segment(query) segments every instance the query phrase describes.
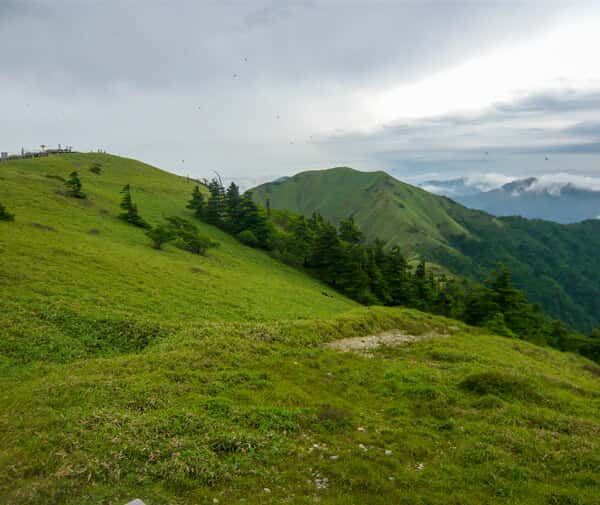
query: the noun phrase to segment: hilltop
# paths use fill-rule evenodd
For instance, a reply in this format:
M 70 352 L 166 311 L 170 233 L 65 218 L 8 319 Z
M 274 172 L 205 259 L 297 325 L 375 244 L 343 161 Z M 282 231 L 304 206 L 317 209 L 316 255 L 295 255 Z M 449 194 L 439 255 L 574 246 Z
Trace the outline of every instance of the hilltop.
M 303 172 L 283 181 L 264 184 L 252 190 L 255 201 L 264 204 L 269 201 L 271 207 L 308 215 L 316 211 L 336 223 L 351 216 L 370 239 L 378 237 L 386 241 L 388 246 L 397 245 L 408 255 L 414 255 L 439 264 L 455 274 L 482 281 L 500 261 L 510 269 L 517 285 L 524 290 L 532 301 L 540 304 L 547 313 L 564 320 L 578 329 L 587 331 L 598 324 L 600 311 L 600 258 L 597 253 L 600 248 L 600 220 L 593 220 L 567 226 L 544 221 L 519 218 L 498 218 L 480 211 L 468 209 L 446 197 L 435 195 L 397 180 L 385 172 L 361 172 L 345 166 L 331 169 Z
M 118 219 L 121 187 L 129 183 L 141 216 L 155 226 L 171 215 L 194 220 L 186 205 L 195 183 L 136 161 L 101 154 L 70 154 L 9 162 L 0 166 L 0 200 L 16 220 L 0 222 L 0 502 L 10 504 L 121 504 L 139 496 L 148 505 L 203 503 L 369 503 L 373 504 L 594 503 L 599 493 L 599 366 L 581 357 L 498 336 L 454 321 L 407 309 L 360 306 L 306 275 L 244 245 L 214 227 L 194 221 L 201 233 L 221 245 L 199 257 L 168 244 L 162 251 L 153 249 L 143 231 Z M 400 343 L 359 352 L 341 352 L 324 344 L 341 338 L 373 336 L 388 329 L 408 336 Z M 78 170 L 87 199 L 66 198 L 62 181 Z M 89 171 L 96 163 L 102 166 L 99 175 Z

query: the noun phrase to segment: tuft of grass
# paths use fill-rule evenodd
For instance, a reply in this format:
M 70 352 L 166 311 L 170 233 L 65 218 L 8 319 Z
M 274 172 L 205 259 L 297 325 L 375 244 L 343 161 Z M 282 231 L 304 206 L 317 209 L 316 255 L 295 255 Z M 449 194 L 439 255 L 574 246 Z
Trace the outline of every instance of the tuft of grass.
M 460 388 L 466 391 L 482 395 L 494 395 L 503 398 L 538 399 L 538 394 L 532 385 L 521 377 L 495 371 L 490 371 L 470 375 L 463 379 L 460 384 Z

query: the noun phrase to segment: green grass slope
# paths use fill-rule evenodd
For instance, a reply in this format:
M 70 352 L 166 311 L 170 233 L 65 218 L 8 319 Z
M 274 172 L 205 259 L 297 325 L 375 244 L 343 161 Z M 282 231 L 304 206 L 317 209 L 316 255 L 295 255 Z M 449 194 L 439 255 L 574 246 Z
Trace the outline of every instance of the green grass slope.
M 519 218 L 497 218 L 483 212 L 468 209 L 447 198 L 434 195 L 399 181 L 384 172 L 362 172 L 343 167 L 326 170 L 303 172 L 282 181 L 264 184 L 252 190 L 255 199 L 264 205 L 269 199 L 271 207 L 308 215 L 316 211 L 336 223 L 351 216 L 369 238 L 379 237 L 391 245 L 399 245 L 406 254 L 419 256 L 443 266 L 455 273 L 482 281 L 500 261 L 509 267 L 518 286 L 526 292 L 532 301 L 539 303 L 547 313 L 564 320 L 580 330 L 587 331 L 600 323 L 600 239 L 600 220 L 571 225 Z
M 133 161 L 109 156 L 80 154 L 0 165 L 0 199 L 16 216 L 16 222 L 0 224 L 0 504 L 122 504 L 138 496 L 148 505 L 221 503 L 274 504 L 464 504 L 499 503 L 596 504 L 600 495 L 600 368 L 583 358 L 492 335 L 453 321 L 409 310 L 361 307 L 331 292 L 314 280 L 230 239 L 214 228 L 200 224 L 203 233 L 223 244 L 201 258 L 170 247 L 163 251 L 152 250 L 142 232 L 117 220 L 120 187 L 129 181 L 142 215 L 154 223 L 171 214 L 188 215 L 183 206 L 192 187 L 186 180 Z M 334 339 L 372 334 L 393 328 L 426 338 L 397 347 L 375 350 L 366 355 L 336 352 L 323 345 Z M 59 179 L 78 168 L 89 202 L 62 197 Z M 85 170 L 95 160 L 103 164 L 103 175 L 93 177 Z
M 19 360 L 34 358 L 66 359 L 106 350 L 97 326 L 99 320 L 108 333 L 114 326 L 143 340 L 158 336 L 171 325 L 208 321 L 235 322 L 309 319 L 331 316 L 356 307 L 355 303 L 335 294 L 331 297 L 322 295 L 331 291 L 319 283 L 255 250 L 243 246 L 216 228 L 197 222 L 203 234 L 221 243 L 203 258 L 169 246 L 163 251 L 153 250 L 143 231 L 119 220 L 120 189 L 127 183 L 131 183 L 134 198 L 142 216 L 154 224 L 171 215 L 192 216 L 185 206 L 194 185 L 184 179 L 138 162 L 107 155 L 74 154 L 6 163 L 0 166 L 0 198 L 16 215 L 15 223 L 0 223 L 0 281 L 3 309 L 0 314 L 0 324 L 4 330 L 0 353 Z M 72 170 L 79 170 L 88 197 L 85 201 L 62 196 L 63 184 L 55 177 L 67 177 Z M 94 175 L 87 170 L 94 161 L 103 164 L 102 175 Z M 86 343 L 76 336 L 85 328 L 93 328 Z M 34 349 L 28 347 L 32 338 L 37 342 Z M 22 327 L 22 320 L 30 321 L 27 328 Z

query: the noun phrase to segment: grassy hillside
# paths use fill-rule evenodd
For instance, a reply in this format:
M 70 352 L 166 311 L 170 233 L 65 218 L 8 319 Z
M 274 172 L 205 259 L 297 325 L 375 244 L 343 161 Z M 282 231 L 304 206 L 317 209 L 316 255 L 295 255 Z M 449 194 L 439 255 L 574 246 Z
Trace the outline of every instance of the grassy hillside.
M 153 251 L 142 231 L 117 220 L 120 187 L 129 182 L 141 214 L 154 223 L 171 214 L 189 216 L 183 208 L 192 186 L 186 180 L 130 160 L 102 155 L 72 155 L 0 165 L 0 201 L 16 214 L 16 222 L 0 222 L 0 504 L 121 504 L 137 496 L 149 505 L 218 503 L 429 504 L 532 503 L 599 504 L 600 368 L 583 358 L 492 335 L 453 321 L 409 310 L 359 307 L 313 280 L 231 239 L 214 228 L 198 223 L 203 233 L 222 244 L 202 258 L 171 247 Z M 383 347 L 364 354 L 336 352 L 323 345 L 333 339 L 374 334 L 391 328 L 424 338 L 396 347 Z M 64 198 L 59 179 L 76 167 L 81 173 L 88 201 Z M 99 177 L 86 170 L 96 160 L 104 166 Z
M 526 292 L 531 300 L 540 304 L 547 313 L 564 320 L 580 330 L 587 331 L 600 323 L 600 239 L 600 220 L 569 225 L 519 218 L 496 218 L 485 213 L 468 209 L 447 198 L 434 195 L 396 180 L 384 172 L 361 172 L 345 167 L 326 170 L 304 172 L 283 181 L 264 184 L 253 190 L 254 199 L 263 204 L 269 199 L 271 207 L 308 215 L 316 211 L 336 223 L 350 215 L 370 239 L 378 237 L 393 245 L 400 245 L 406 255 L 417 255 L 446 267 L 452 272 L 482 281 L 499 262 L 505 263 L 510 269 L 518 286 Z
M 0 323 L 8 333 L 0 344 L 0 353 L 23 360 L 33 356 L 59 359 L 87 355 L 96 345 L 94 335 L 85 346 L 71 337 L 80 327 L 94 326 L 99 319 L 105 326 L 131 324 L 131 330 L 158 336 L 162 328 L 185 321 L 191 324 L 200 321 L 239 322 L 301 319 L 332 316 L 357 305 L 337 295 L 324 296 L 329 290 L 317 282 L 255 250 L 243 246 L 219 230 L 198 222 L 201 232 L 220 242 L 220 248 L 210 250 L 207 257 L 199 257 L 172 247 L 162 251 L 152 250 L 143 231 L 118 220 L 120 191 L 124 184 L 130 183 L 141 215 L 154 224 L 171 215 L 191 216 L 184 207 L 194 185 L 184 179 L 134 161 L 105 155 L 74 155 L 11 162 L 0 166 L 0 198 L 16 215 L 16 222 L 0 226 L 0 248 L 1 252 L 0 283 L 6 308 L 0 315 Z M 66 177 L 74 169 L 79 170 L 88 199 L 80 200 L 62 196 L 63 184 L 57 177 Z M 22 352 L 23 337 L 20 320 L 36 321 L 33 335 L 28 327 L 27 339 L 36 338 L 36 349 Z M 94 175 L 87 170 L 95 160 L 103 165 L 102 175 Z
M 252 190 L 255 200 L 265 205 L 268 198 L 273 209 L 285 209 L 298 214 L 309 215 L 316 210 L 336 224 L 341 220 L 353 216 L 357 225 L 371 238 L 380 237 L 392 244 L 401 244 L 406 250 L 414 253 L 424 244 L 431 246 L 444 246 L 448 235 L 469 233 L 448 215 L 447 208 L 449 202 L 416 187 L 397 181 L 384 172 L 360 172 L 347 167 L 340 167 L 335 169 L 303 172 L 283 181 L 264 184 Z

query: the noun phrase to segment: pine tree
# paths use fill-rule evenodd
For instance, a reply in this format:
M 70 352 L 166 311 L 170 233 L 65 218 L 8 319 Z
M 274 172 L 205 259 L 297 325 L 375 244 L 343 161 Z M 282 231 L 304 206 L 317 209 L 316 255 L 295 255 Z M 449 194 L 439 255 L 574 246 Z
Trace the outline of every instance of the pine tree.
M 86 198 L 86 194 L 82 192 L 82 184 L 77 172 L 75 171 L 70 174 L 69 179 L 66 180 L 64 184 L 67 189 L 65 194 L 70 197 L 77 198 Z
M 125 211 L 119 215 L 119 218 L 138 227 L 149 229 L 150 225 L 145 221 L 141 217 L 138 212 L 137 206 L 133 203 L 131 195 L 131 189 L 129 183 L 122 188 L 121 193 L 123 197 L 119 207 Z
M 258 241 L 259 248 L 269 248 L 272 231 L 270 226 L 266 217 L 253 200 L 251 192 L 248 191 L 242 196 L 240 214 L 241 214 L 240 225 L 242 229 L 251 231 L 255 236 Z
M 391 303 L 392 299 L 390 293 L 389 285 L 378 263 L 379 248 L 380 244 L 374 244 L 365 251 L 367 256 L 366 271 L 369 278 L 370 290 L 380 303 L 387 305 Z
M 242 198 L 239 191 L 239 187 L 234 183 L 232 181 L 225 194 L 225 205 L 227 217 L 227 228 L 232 234 L 236 234 L 240 232 L 244 229 L 242 205 Z
M 292 238 L 289 245 L 290 253 L 296 260 L 297 263 L 304 266 L 308 266 L 308 260 L 314 238 L 314 234 L 304 216 L 301 216 L 295 220 L 292 226 Z
M 225 214 L 224 188 L 221 183 L 216 179 L 212 179 L 208 184 L 208 188 L 211 195 L 206 205 L 205 220 L 209 223 L 219 227 L 224 227 L 225 221 L 224 222 Z
M 196 185 L 192 193 L 192 197 L 187 204 L 186 208 L 193 210 L 195 217 L 203 219 L 206 206 L 204 196 L 200 190 L 198 185 Z
M 0 203 L 0 221 L 14 221 L 14 214 L 9 213 L 3 205 L 4 204 Z
M 342 248 L 342 253 L 335 266 L 335 272 L 336 276 L 335 283 L 337 288 L 348 296 L 362 303 L 369 303 L 374 302 L 374 297 L 370 290 L 370 280 L 368 275 L 364 268 L 366 260 L 364 248 L 358 244 L 350 244 L 346 243 Z
M 334 286 L 336 285 L 339 263 L 343 255 L 342 243 L 339 239 L 337 229 L 331 224 L 323 221 L 316 235 L 308 262 L 310 267 L 315 268 L 322 280 L 327 283 Z
M 411 282 L 409 278 L 408 265 L 405 258 L 401 253 L 399 247 L 393 247 L 390 253 L 386 257 L 385 262 L 385 266 L 383 270 L 389 289 L 389 295 L 392 305 L 398 305 L 411 306 L 414 299 Z
M 364 236 L 362 232 L 355 225 L 353 217 L 346 220 L 342 220 L 339 225 L 339 235 L 340 239 L 348 243 L 353 244 L 358 244 L 363 242 Z

